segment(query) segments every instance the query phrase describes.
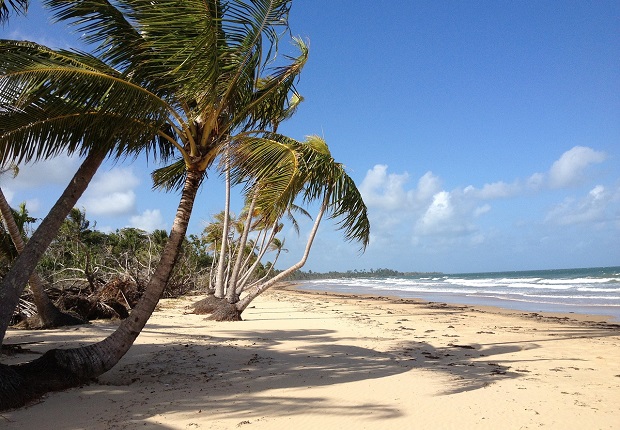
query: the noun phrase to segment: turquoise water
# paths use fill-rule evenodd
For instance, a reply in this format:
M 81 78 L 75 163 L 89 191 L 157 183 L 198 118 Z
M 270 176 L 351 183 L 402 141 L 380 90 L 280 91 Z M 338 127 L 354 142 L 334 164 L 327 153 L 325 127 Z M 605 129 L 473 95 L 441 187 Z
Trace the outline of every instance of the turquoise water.
M 615 267 L 545 270 L 455 274 L 445 274 L 434 276 L 422 276 L 375 278 L 322 279 L 302 282 L 299 288 L 312 290 L 417 298 L 429 301 L 471 305 L 487 305 L 531 312 L 553 312 L 607 315 L 616 321 L 620 321 L 620 266 Z

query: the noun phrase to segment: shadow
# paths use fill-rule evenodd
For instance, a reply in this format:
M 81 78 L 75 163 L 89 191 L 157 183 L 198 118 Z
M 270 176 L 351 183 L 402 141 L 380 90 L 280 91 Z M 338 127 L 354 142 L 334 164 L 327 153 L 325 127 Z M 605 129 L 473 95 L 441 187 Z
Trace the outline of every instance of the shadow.
M 537 340 L 475 344 L 450 343 L 439 347 L 425 341 L 388 338 L 388 342 L 379 342 L 381 350 L 353 345 L 353 340 L 331 329 L 311 329 L 251 330 L 251 323 L 205 323 L 204 334 L 182 333 L 183 328 L 196 330 L 196 320 L 173 325 L 148 324 L 142 332 L 140 342 L 110 371 L 100 377 L 96 383 L 78 389 L 85 412 L 75 420 L 92 420 L 87 405 L 107 405 L 101 416 L 108 416 L 109 422 L 99 418 L 100 427 L 91 423 L 88 428 L 114 428 L 115 420 L 158 429 L 174 428 L 155 421 L 164 414 L 237 419 L 242 425 L 249 417 L 272 416 L 284 417 L 305 414 L 362 417 L 369 420 L 382 420 L 402 417 L 401 413 L 388 398 L 377 396 L 359 399 L 353 394 L 347 402 L 335 402 L 333 398 L 320 395 L 321 391 L 307 389 L 385 378 L 419 369 L 443 376 L 444 389 L 434 395 L 448 395 L 481 389 L 502 380 L 522 378 L 525 374 L 510 367 L 516 363 L 547 360 L 543 358 L 521 360 L 513 355 L 502 361 L 502 356 L 540 347 L 542 342 L 567 340 L 575 338 L 617 336 L 617 331 L 587 327 L 570 327 L 536 331 Z M 10 333 L 9 342 L 24 340 L 41 343 L 28 344 L 28 349 L 44 351 L 53 347 L 77 347 L 107 336 L 117 327 L 112 322 L 55 331 L 50 343 L 50 332 L 31 331 Z M 48 407 L 62 407 L 62 393 L 57 393 L 44 400 Z M 399 322 L 408 320 L 409 315 L 398 313 Z M 149 343 L 149 336 L 157 336 L 161 341 Z M 287 396 L 272 391 L 278 389 L 286 390 Z M 577 361 L 581 358 L 564 358 L 568 361 Z

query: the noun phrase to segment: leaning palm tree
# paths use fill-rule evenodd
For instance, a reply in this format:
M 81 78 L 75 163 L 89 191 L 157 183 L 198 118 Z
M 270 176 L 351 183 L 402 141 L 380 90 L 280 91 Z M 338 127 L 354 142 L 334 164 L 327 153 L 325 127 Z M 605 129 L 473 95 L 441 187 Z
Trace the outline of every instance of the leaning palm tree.
M 235 141 L 239 145 L 246 140 L 263 141 L 262 131 L 287 108 L 297 79 L 307 57 L 307 48 L 301 40 L 294 39 L 300 54 L 284 65 L 272 66 L 279 40 L 286 29 L 291 0 L 199 0 L 187 0 L 183 2 L 153 2 L 149 0 L 121 0 L 113 2 L 102 0 L 46 0 L 57 18 L 75 24 L 86 41 L 95 44 L 94 55 L 61 52 L 65 57 L 60 59 L 38 45 L 14 42 L 2 42 L 16 48 L 10 52 L 15 62 L 46 64 L 30 73 L 22 73 L 8 92 L 11 99 L 32 103 L 8 113 L 27 122 L 22 112 L 37 108 L 48 99 L 81 111 L 48 129 L 48 135 L 59 134 L 63 124 L 69 128 L 67 144 L 57 138 L 50 147 L 40 136 L 29 141 L 32 146 L 20 144 L 16 141 L 6 147 L 4 160 L 35 152 L 41 159 L 51 152 L 72 150 L 84 153 L 98 149 L 97 137 L 116 154 L 127 153 L 132 129 L 135 143 L 144 147 L 163 142 L 176 150 L 179 160 L 155 175 L 156 185 L 180 189 L 181 197 L 171 231 L 157 267 L 140 301 L 114 333 L 101 342 L 80 348 L 49 351 L 34 362 L 11 368 L 4 368 L 6 378 L 14 382 L 6 390 L 0 385 L 0 408 L 20 404 L 27 398 L 52 390 L 73 386 L 109 370 L 128 350 L 150 317 L 168 281 L 184 238 L 198 189 L 215 160 Z M 108 122 L 124 125 L 112 128 L 113 136 L 103 139 Z M 90 74 L 77 67 L 62 67 L 76 61 L 91 68 Z M 260 161 L 267 172 L 274 161 L 267 159 Z M 0 100 L 8 99 L 0 86 Z
M 165 160 L 170 151 L 166 142 L 153 140 L 152 136 L 163 123 L 162 106 L 129 83 L 121 80 L 122 74 L 90 55 L 65 51 L 55 51 L 34 43 L 2 40 L 0 44 L 0 147 L 0 164 L 20 164 L 52 157 L 63 153 L 83 155 L 84 160 L 59 198 L 32 236 L 0 284 L 0 341 L 3 341 L 10 317 L 34 269 L 65 219 L 83 193 L 98 169 L 108 156 L 119 158 L 134 155 L 142 151 L 159 153 Z
M 235 158 L 234 175 L 236 182 L 247 181 L 246 191 L 250 199 L 245 222 L 236 248 L 232 248 L 228 255 L 219 255 L 220 260 L 229 261 L 229 270 L 226 275 L 217 273 L 220 278 L 225 279 L 226 300 L 213 301 L 208 298 L 204 303 L 199 302 L 198 307 L 212 314 L 212 320 L 241 320 L 241 314 L 254 299 L 293 272 L 303 267 L 306 262 L 323 216 L 327 213 L 338 220 L 338 227 L 344 230 L 346 240 L 360 241 L 363 250 L 368 245 L 370 229 L 366 206 L 352 179 L 347 175 L 343 165 L 334 161 L 324 139 L 311 135 L 304 143 L 276 135 L 270 135 L 278 144 L 266 145 L 263 139 L 245 143 L 234 147 Z M 250 282 L 250 277 L 270 244 L 275 242 L 275 235 L 279 230 L 280 220 L 295 204 L 299 198 L 304 205 L 319 200 L 319 210 L 309 234 L 304 252 L 298 262 L 274 276 L 263 276 Z M 263 243 L 262 249 L 251 262 L 246 250 L 247 237 L 250 229 L 258 223 L 268 239 Z M 269 171 L 261 170 L 261 162 L 265 159 L 279 160 Z M 285 189 L 279 189 L 274 184 L 282 183 L 281 178 L 287 178 Z M 258 218 L 253 220 L 255 212 Z M 271 230 L 270 235 L 265 232 Z

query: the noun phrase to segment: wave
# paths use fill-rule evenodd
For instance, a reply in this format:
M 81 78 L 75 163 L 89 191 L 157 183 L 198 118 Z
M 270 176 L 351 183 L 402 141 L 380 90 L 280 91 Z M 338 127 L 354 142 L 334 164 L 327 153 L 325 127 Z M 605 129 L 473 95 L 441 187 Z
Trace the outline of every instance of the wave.
M 561 301 L 537 300 L 530 300 L 523 298 L 508 298 L 502 295 L 497 296 L 493 295 L 481 295 L 480 298 L 492 299 L 500 301 L 511 301 L 532 304 L 540 304 L 553 305 L 561 307 L 584 307 L 589 308 L 594 307 L 620 309 L 620 304 L 606 303 L 590 303 L 586 304 L 582 303 L 577 303 Z
M 415 277 L 381 278 L 349 278 L 313 280 L 301 282 L 306 288 L 351 293 L 390 295 L 401 297 L 415 297 L 427 300 L 478 305 L 483 304 L 511 307 L 516 309 L 562 311 L 563 307 L 580 313 L 599 312 L 620 320 L 620 274 L 618 267 L 602 269 L 583 269 L 552 271 L 508 272 Z M 612 311 L 597 311 L 598 308 Z
M 548 284 L 564 283 L 568 282 L 572 284 L 591 284 L 612 283 L 616 283 L 620 282 L 620 279 L 616 278 L 595 278 L 590 277 L 586 278 L 562 279 L 545 279 L 541 281 L 541 283 Z

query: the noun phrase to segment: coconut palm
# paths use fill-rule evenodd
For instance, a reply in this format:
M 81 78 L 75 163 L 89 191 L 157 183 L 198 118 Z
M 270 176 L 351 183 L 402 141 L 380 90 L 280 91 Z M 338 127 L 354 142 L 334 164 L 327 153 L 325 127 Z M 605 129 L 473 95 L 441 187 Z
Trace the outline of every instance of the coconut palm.
M 260 133 L 287 109 L 294 85 L 307 58 L 307 48 L 301 40 L 294 39 L 300 54 L 281 67 L 271 66 L 283 31 L 287 29 L 287 17 L 292 1 L 282 0 L 152 2 L 148 0 L 121 0 L 113 2 L 102 0 L 46 0 L 56 18 L 75 24 L 85 41 L 94 44 L 93 55 L 52 51 L 34 44 L 3 41 L 2 45 L 16 48 L 0 52 L 15 64 L 24 63 L 0 80 L 11 80 L 11 84 L 0 88 L 0 100 L 19 100 L 23 108 L 3 107 L 6 115 L 28 124 L 26 114 L 43 106 L 73 109 L 73 115 L 45 128 L 46 137 L 59 137 L 49 144 L 41 135 L 27 140 L 25 145 L 16 141 L 15 135 L 29 136 L 29 131 L 15 131 L 13 143 L 5 145 L 4 160 L 36 155 L 41 158 L 60 151 L 88 152 L 100 148 L 114 148 L 114 154 L 125 154 L 134 147 L 151 148 L 165 142 L 175 149 L 179 157 L 178 161 L 154 175 L 156 186 L 180 189 L 181 197 L 170 234 L 157 267 L 140 301 L 112 335 L 98 343 L 80 348 L 50 351 L 32 363 L 4 370 L 7 380 L 14 380 L 10 393 L 0 386 L 0 408 L 22 403 L 26 397 L 77 384 L 109 370 L 125 354 L 151 315 L 167 283 L 182 244 L 198 189 L 215 160 L 233 143 L 241 146 L 244 141 L 267 142 Z M 274 160 L 260 160 L 263 170 L 268 171 Z M 32 68 L 23 73 L 24 65 L 46 65 Z M 103 138 L 112 123 L 112 137 Z M 286 183 L 291 178 L 281 177 L 279 181 Z
M 198 304 L 199 313 L 212 312 L 212 318 L 219 320 L 239 320 L 241 314 L 254 299 L 291 273 L 301 268 L 306 262 L 320 223 L 325 213 L 338 220 L 339 227 L 344 230 L 345 238 L 361 242 L 363 250 L 368 243 L 370 228 L 365 204 L 352 179 L 346 174 L 344 166 L 334 161 L 324 140 L 316 136 L 309 136 L 305 142 L 298 142 L 281 136 L 270 135 L 278 144 L 266 145 L 262 139 L 234 146 L 235 161 L 233 169 L 235 182 L 248 181 L 247 195 L 251 197 L 244 224 L 236 246 L 230 248 L 229 255 L 219 254 L 220 261 L 227 260 L 228 266 L 225 274 L 218 273 L 218 277 L 225 280 L 226 300 L 215 301 L 208 298 Z M 248 284 L 249 278 L 270 245 L 275 242 L 281 218 L 291 209 L 298 198 L 305 204 L 315 201 L 320 201 L 319 211 L 309 236 L 304 253 L 297 263 L 273 277 L 264 276 Z M 257 255 L 246 248 L 248 232 L 258 224 L 266 239 Z M 266 159 L 278 160 L 268 172 L 260 169 L 260 161 Z M 289 178 L 283 190 L 273 185 L 279 183 L 281 177 Z
M 63 153 L 85 155 L 83 162 L 49 213 L 43 220 L 0 284 L 0 341 L 3 340 L 10 317 L 29 278 L 66 217 L 83 193 L 98 169 L 108 155 L 117 158 L 131 156 L 143 151 L 157 152 L 165 158 L 170 152 L 161 141 L 153 141 L 152 136 L 163 123 L 162 108 L 129 83 L 121 80 L 121 74 L 90 55 L 65 51 L 56 51 L 33 43 L 2 40 L 0 44 L 0 147 L 0 165 L 25 163 L 52 157 Z

